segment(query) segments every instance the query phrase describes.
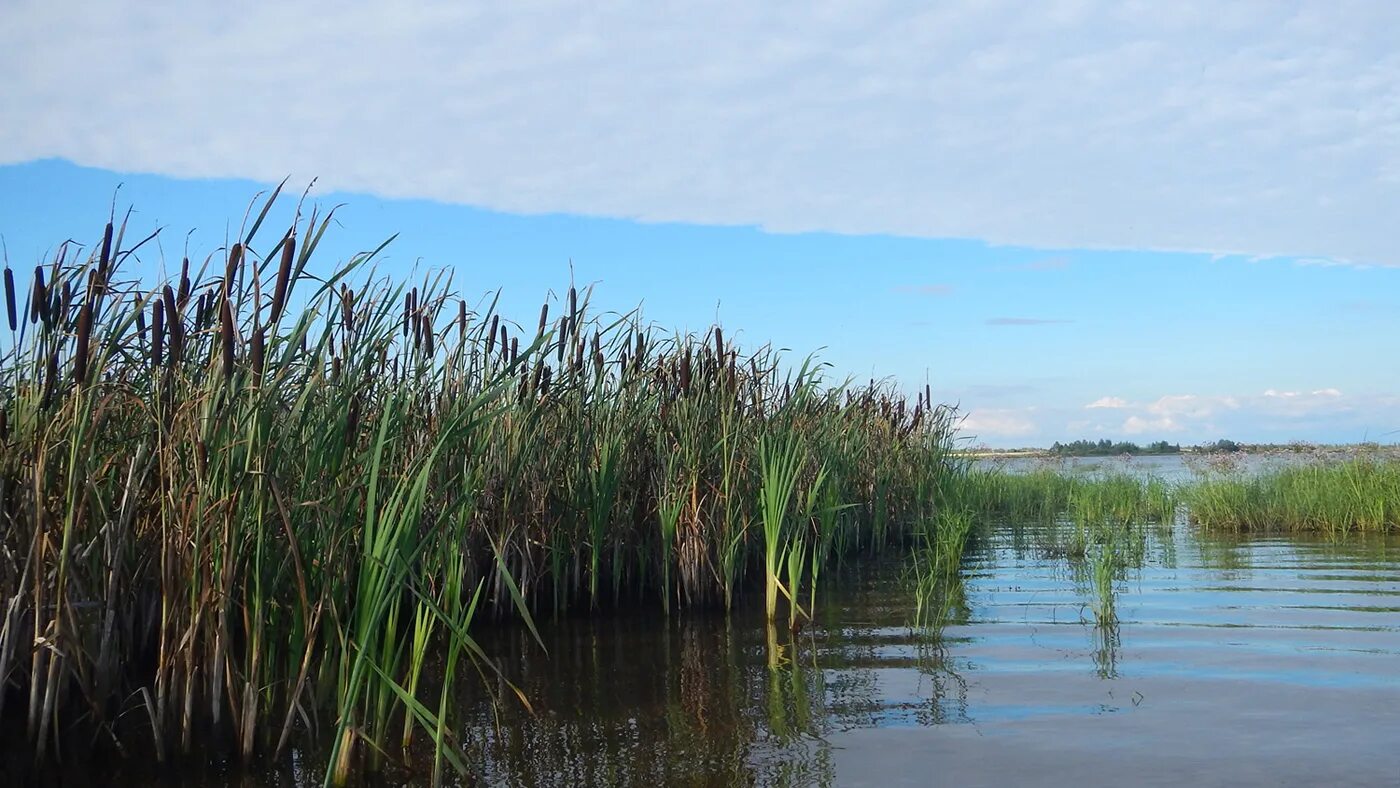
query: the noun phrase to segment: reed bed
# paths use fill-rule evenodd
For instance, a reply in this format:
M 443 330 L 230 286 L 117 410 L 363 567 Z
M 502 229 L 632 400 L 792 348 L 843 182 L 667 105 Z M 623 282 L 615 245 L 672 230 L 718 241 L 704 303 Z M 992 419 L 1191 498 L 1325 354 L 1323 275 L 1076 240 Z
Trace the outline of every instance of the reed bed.
M 1339 462 L 1320 462 L 1271 470 L 1255 476 L 1237 474 L 1209 474 L 1185 487 L 1183 494 L 1191 520 L 1204 527 L 1241 531 L 1319 531 L 1341 536 L 1353 532 L 1394 532 L 1400 529 L 1400 459 L 1362 456 Z
M 574 287 L 521 324 L 460 296 L 444 273 L 409 282 L 376 274 L 377 249 L 322 273 L 310 260 L 331 219 L 314 211 L 263 245 L 259 237 L 276 193 L 229 247 L 153 286 L 124 274 L 140 247 L 110 223 L 91 255 L 66 244 L 28 280 L 5 269 L 6 324 L 0 370 L 0 719 L 6 749 L 29 748 L 39 763 L 77 757 L 94 747 L 175 760 L 199 747 L 223 747 L 241 759 L 280 758 L 295 744 L 325 743 L 327 783 L 408 761 L 415 741 L 429 745 L 422 771 L 464 770 L 451 701 L 461 675 L 493 672 L 470 633 L 493 621 L 642 604 L 661 611 L 724 607 L 761 584 L 771 619 L 783 601 L 795 627 L 823 569 L 846 555 L 909 541 L 937 513 L 939 493 L 959 471 L 950 449 L 954 413 L 923 392 L 910 401 L 888 384 L 829 383 L 818 363 L 790 364 L 771 347 L 743 351 L 718 326 L 700 334 L 664 334 L 632 314 L 599 314 Z

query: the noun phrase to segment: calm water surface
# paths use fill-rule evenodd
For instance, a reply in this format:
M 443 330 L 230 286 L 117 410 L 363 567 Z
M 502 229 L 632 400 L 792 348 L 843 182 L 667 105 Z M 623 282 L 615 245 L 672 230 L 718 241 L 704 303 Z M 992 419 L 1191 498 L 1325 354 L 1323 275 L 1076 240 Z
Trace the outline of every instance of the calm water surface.
M 650 615 L 544 625 L 548 658 L 517 630 L 487 637 L 485 645 L 534 705 L 533 718 L 511 702 L 493 714 L 484 703 L 473 712 L 472 749 L 488 783 L 518 785 L 636 784 L 667 785 L 785 784 L 892 785 L 1400 785 L 1400 540 L 1375 538 L 1338 543 L 1305 539 L 1204 537 L 1180 526 L 1152 532 L 1146 564 L 1120 579 L 1117 627 L 1096 627 L 1089 603 L 1093 592 L 1085 572 L 1036 548 L 1036 533 L 999 528 L 969 556 L 962 593 L 949 596 L 948 624 L 939 638 L 916 637 L 909 629 L 913 606 L 898 561 L 866 563 L 819 596 L 817 620 L 795 637 L 780 634 L 780 665 L 770 668 L 764 623 L 750 614 L 659 623 Z

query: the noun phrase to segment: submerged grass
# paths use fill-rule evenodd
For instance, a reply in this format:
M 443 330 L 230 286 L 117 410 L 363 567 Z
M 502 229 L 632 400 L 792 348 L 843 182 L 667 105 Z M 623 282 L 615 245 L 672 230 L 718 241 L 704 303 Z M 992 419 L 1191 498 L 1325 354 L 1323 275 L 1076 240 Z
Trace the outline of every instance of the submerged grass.
M 700 335 L 661 334 L 634 315 L 594 315 L 583 292 L 544 305 L 532 330 L 460 298 L 445 274 L 400 282 L 374 273 L 376 250 L 318 276 L 309 261 L 331 218 L 314 213 L 279 234 L 264 255 L 258 238 L 276 192 L 230 247 L 154 286 L 123 275 L 138 249 L 111 223 L 90 257 L 68 244 L 21 289 L 6 269 L 7 324 L 0 361 L 0 726 L 43 760 L 78 757 L 93 741 L 170 760 L 212 744 L 244 758 L 282 756 L 293 742 L 329 741 L 328 783 L 406 760 L 402 747 L 420 736 L 432 744 L 434 772 L 463 768 L 450 699 L 462 659 L 477 673 L 493 671 L 470 633 L 493 619 L 637 604 L 663 609 L 729 606 L 761 576 L 771 619 L 782 589 L 796 627 L 803 574 L 812 594 L 821 568 L 850 554 L 910 541 L 938 512 L 935 492 L 958 471 L 950 450 L 953 413 L 922 393 L 911 403 L 887 384 L 829 384 L 814 363 L 793 371 L 771 347 L 742 352 L 716 327 Z M 445 666 L 427 681 L 424 667 L 438 656 Z

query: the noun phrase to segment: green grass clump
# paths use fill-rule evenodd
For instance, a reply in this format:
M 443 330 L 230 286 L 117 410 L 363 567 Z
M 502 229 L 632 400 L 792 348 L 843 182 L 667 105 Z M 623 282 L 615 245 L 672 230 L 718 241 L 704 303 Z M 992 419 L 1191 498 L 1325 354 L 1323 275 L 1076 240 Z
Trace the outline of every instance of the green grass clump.
M 1362 456 L 1338 463 L 1320 463 L 1275 469 L 1256 476 L 1234 474 L 1208 476 L 1187 486 L 1183 493 L 1191 520 L 1205 527 L 1241 531 L 1320 531 L 1338 535 L 1356 532 L 1392 532 L 1400 528 L 1400 460 Z
M 1014 473 L 995 468 L 974 468 L 950 478 L 944 493 L 952 507 L 965 509 L 984 519 L 1005 521 L 1013 524 L 1052 523 L 1066 517 L 1082 531 L 1110 522 L 1123 523 L 1172 522 L 1176 511 L 1176 497 L 1166 482 L 1153 478 L 1145 479 L 1125 473 L 1071 475 L 1052 468 L 1040 468 L 1024 473 Z
M 597 314 L 574 287 L 523 326 L 460 296 L 443 273 L 409 283 L 375 274 L 376 251 L 317 274 L 309 261 L 331 218 L 313 215 L 260 244 L 271 200 L 236 243 L 154 285 L 123 273 L 138 248 L 109 223 L 97 252 L 79 257 L 67 245 L 24 286 L 6 269 L 7 330 L 0 334 L 0 730 L 23 739 L 41 761 L 84 741 L 116 742 L 169 760 L 212 742 L 247 757 L 283 755 L 292 741 L 330 743 L 327 781 L 408 760 L 402 745 L 428 741 L 436 770 L 461 768 L 452 698 L 460 664 L 491 672 L 471 633 L 493 619 L 641 604 L 663 609 L 724 606 L 758 584 L 786 591 L 795 626 L 799 585 L 842 556 L 905 542 L 938 511 L 937 492 L 958 469 L 950 450 L 953 414 L 922 392 L 911 402 L 887 384 L 828 384 L 819 364 L 791 368 L 772 347 L 743 352 L 716 327 L 702 334 L 662 334 L 634 315 Z

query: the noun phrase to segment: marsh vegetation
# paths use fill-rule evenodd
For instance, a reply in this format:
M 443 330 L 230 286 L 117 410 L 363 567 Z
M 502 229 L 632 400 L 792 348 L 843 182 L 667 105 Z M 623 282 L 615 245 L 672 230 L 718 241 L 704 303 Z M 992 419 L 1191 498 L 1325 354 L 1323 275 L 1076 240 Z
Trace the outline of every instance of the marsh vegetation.
M 126 274 L 143 246 L 109 223 L 91 254 L 68 243 L 26 279 L 4 270 L 5 321 L 0 370 L 0 716 L 11 753 L 21 740 L 39 765 L 90 751 L 147 752 L 160 762 L 212 749 L 240 759 L 278 758 L 300 742 L 328 742 L 325 781 L 343 783 L 354 773 L 407 765 L 416 742 L 430 745 L 412 770 L 425 776 L 465 769 L 453 699 L 463 680 L 506 703 L 529 703 L 496 673 L 475 639 L 485 621 L 517 620 L 533 631 L 538 619 L 628 608 L 675 612 L 732 608 L 760 587 L 768 620 L 796 630 L 809 615 L 818 585 L 841 559 L 929 537 L 940 488 L 956 469 L 950 454 L 953 414 L 923 392 L 908 400 L 890 384 L 833 382 L 819 362 L 788 358 L 772 348 L 740 349 L 717 326 L 700 334 L 666 334 L 634 314 L 600 314 L 574 286 L 519 324 L 496 312 L 496 301 L 463 298 L 443 272 L 411 282 L 376 272 L 377 249 L 329 269 L 311 262 L 331 217 L 313 212 L 264 241 L 273 195 L 230 245 L 201 262 L 185 259 L 167 282 Z
M 312 261 L 331 218 L 314 212 L 265 239 L 274 194 L 228 246 L 160 281 L 128 273 L 145 245 L 110 223 L 90 254 L 68 243 L 26 279 L 5 268 L 0 387 L 0 726 L 8 755 L 37 770 L 94 754 L 170 765 L 202 758 L 285 763 L 291 749 L 315 754 L 314 780 L 337 784 L 386 770 L 415 781 L 478 773 L 482 754 L 508 734 L 471 716 L 482 707 L 531 714 L 536 700 L 482 642 L 507 631 L 549 660 L 543 628 L 640 616 L 671 629 L 710 614 L 761 619 L 768 729 L 797 742 L 817 727 L 828 691 L 818 654 L 843 626 L 819 594 L 847 582 L 847 566 L 898 565 L 906 623 L 930 681 L 947 682 L 945 631 L 967 622 L 966 555 L 991 533 L 1017 540 L 1077 578 L 1102 677 L 1114 674 L 1122 589 L 1155 544 L 1172 549 L 1174 528 L 1393 533 L 1400 515 L 1400 462 L 1369 457 L 1248 477 L 1211 472 L 1185 487 L 1122 471 L 1079 476 L 1048 468 L 1018 474 L 972 464 L 952 450 L 957 415 L 926 388 L 909 398 L 893 383 L 836 380 L 822 364 L 764 347 L 742 349 L 718 325 L 699 333 L 666 333 L 636 313 L 602 313 L 572 284 L 521 323 L 499 313 L 496 298 L 464 298 L 445 272 L 408 280 L 376 271 L 380 248 L 328 268 Z

